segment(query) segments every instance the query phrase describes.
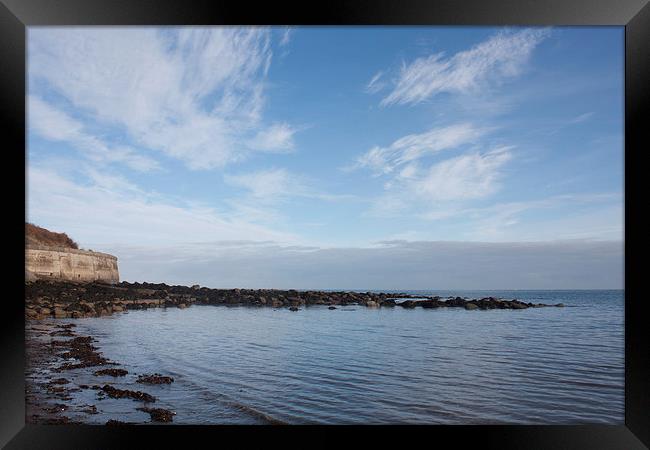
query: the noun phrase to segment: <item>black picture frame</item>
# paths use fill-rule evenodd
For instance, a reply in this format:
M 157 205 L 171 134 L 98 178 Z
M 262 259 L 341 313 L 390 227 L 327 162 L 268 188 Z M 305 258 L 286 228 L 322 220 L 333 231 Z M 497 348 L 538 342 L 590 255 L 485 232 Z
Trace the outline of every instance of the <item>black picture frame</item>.
M 24 236 L 24 222 L 18 211 L 24 210 L 26 172 L 17 168 L 25 164 L 25 131 L 25 75 L 26 27 L 40 25 L 217 25 L 225 24 L 322 25 L 613 25 L 625 27 L 625 332 L 625 425 L 534 426 L 302 427 L 259 427 L 252 432 L 248 427 L 204 426 L 177 426 L 108 427 L 81 425 L 65 426 L 25 425 L 24 361 L 24 303 L 18 300 L 24 288 L 24 272 L 18 262 L 24 255 L 24 241 L 13 237 L 11 249 L 6 245 L 7 264 L 4 273 L 11 290 L 2 301 L 2 365 L 0 383 L 0 444 L 9 449 L 28 448 L 126 448 L 136 439 L 150 447 L 188 445 L 188 439 L 200 436 L 215 445 L 224 443 L 224 437 L 251 438 L 279 438 L 285 443 L 296 442 L 295 434 L 311 433 L 308 443 L 333 444 L 344 434 L 354 431 L 380 441 L 397 431 L 409 439 L 416 436 L 429 445 L 447 441 L 455 446 L 472 443 L 482 448 L 511 448 L 640 449 L 650 447 L 650 389 L 648 319 L 641 282 L 642 205 L 643 195 L 636 192 L 643 187 L 642 159 L 648 148 L 648 128 L 643 117 L 650 117 L 648 105 L 650 80 L 650 7 L 647 0 L 548 0 L 544 1 L 488 0 L 477 1 L 371 0 L 288 3 L 267 2 L 253 5 L 243 1 L 221 0 L 210 1 L 138 0 L 0 0 L 0 114 L 5 144 L 5 157 L 10 157 L 2 176 L 6 198 L 15 200 L 15 209 L 6 210 L 7 236 Z

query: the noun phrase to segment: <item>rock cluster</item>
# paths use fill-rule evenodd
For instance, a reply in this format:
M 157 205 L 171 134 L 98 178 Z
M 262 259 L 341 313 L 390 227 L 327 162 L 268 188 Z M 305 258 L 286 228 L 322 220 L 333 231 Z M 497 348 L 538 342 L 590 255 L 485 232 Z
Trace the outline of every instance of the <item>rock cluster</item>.
M 490 297 L 469 300 L 459 297 L 444 300 L 437 296 L 419 296 L 404 294 L 365 292 L 345 292 L 250 289 L 211 289 L 195 285 L 191 287 L 162 284 L 121 282 L 115 285 L 99 283 L 78 284 L 62 281 L 40 281 L 26 282 L 26 317 L 32 319 L 41 319 L 46 317 L 65 318 L 98 317 L 128 310 L 145 309 L 154 307 L 175 307 L 183 309 L 194 304 L 222 305 L 229 306 L 241 305 L 262 307 L 287 308 L 297 312 L 301 306 L 326 305 L 333 309 L 337 306 L 358 305 L 374 308 L 385 307 L 400 307 L 410 309 L 421 307 L 426 309 L 445 307 L 463 307 L 468 310 L 477 309 L 525 309 L 551 305 L 528 303 L 516 300 L 506 300 Z

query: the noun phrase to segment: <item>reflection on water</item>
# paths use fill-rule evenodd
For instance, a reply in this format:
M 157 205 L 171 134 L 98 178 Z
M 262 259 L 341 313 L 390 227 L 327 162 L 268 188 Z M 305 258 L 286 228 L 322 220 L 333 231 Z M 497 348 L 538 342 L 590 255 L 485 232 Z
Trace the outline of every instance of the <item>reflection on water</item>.
M 175 377 L 173 385 L 147 387 L 147 391 L 159 398 L 157 405 L 175 410 L 174 423 L 267 423 L 271 422 L 351 424 L 386 423 L 464 424 L 475 423 L 624 423 L 624 329 L 623 291 L 434 292 L 428 294 L 478 297 L 490 295 L 544 303 L 564 303 L 568 307 L 513 310 L 467 311 L 461 308 L 439 309 L 368 308 L 356 306 L 331 311 L 325 306 L 311 306 L 294 313 L 286 309 L 210 306 L 133 311 L 108 317 L 75 320 L 78 333 L 92 333 L 107 358 L 121 362 L 132 374 L 117 383 L 129 383 L 136 374 L 157 372 Z M 90 419 L 101 423 L 124 414 L 141 415 L 123 401 L 106 399 L 96 405 L 103 412 Z M 121 420 L 143 420 L 126 416 Z

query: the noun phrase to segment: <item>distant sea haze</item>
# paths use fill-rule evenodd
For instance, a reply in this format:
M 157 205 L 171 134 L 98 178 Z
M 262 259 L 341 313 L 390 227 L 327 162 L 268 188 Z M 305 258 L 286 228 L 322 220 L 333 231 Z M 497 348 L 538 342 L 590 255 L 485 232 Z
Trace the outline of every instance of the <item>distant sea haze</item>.
M 93 335 L 107 358 L 119 361 L 131 373 L 159 372 L 174 376 L 174 384 L 150 388 L 157 399 L 156 406 L 175 410 L 174 423 L 195 424 L 261 424 L 265 423 L 322 424 L 414 423 L 421 424 L 548 424 L 624 424 L 624 294 L 623 290 L 577 291 L 411 291 L 406 293 L 477 298 L 492 296 L 538 303 L 564 303 L 566 308 L 530 308 L 526 310 L 467 311 L 461 308 L 415 309 L 345 306 L 333 311 L 324 306 L 308 306 L 295 312 L 285 309 L 196 305 L 182 310 L 177 308 L 141 310 L 105 317 L 74 320 L 78 332 Z M 116 417 L 126 421 L 146 421 L 148 417 L 125 402 L 104 402 L 102 412 L 88 419 L 99 424 Z

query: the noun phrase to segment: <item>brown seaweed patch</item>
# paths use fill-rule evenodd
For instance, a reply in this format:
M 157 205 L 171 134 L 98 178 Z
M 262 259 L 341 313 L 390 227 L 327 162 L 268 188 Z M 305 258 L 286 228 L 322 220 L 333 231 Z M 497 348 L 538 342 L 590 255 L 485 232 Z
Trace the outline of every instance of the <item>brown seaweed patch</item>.
M 135 391 L 118 389 L 110 385 L 106 385 L 101 388 L 109 397 L 114 398 L 132 398 L 130 399 L 146 402 L 154 402 L 156 398 L 151 395 L 140 391 Z

